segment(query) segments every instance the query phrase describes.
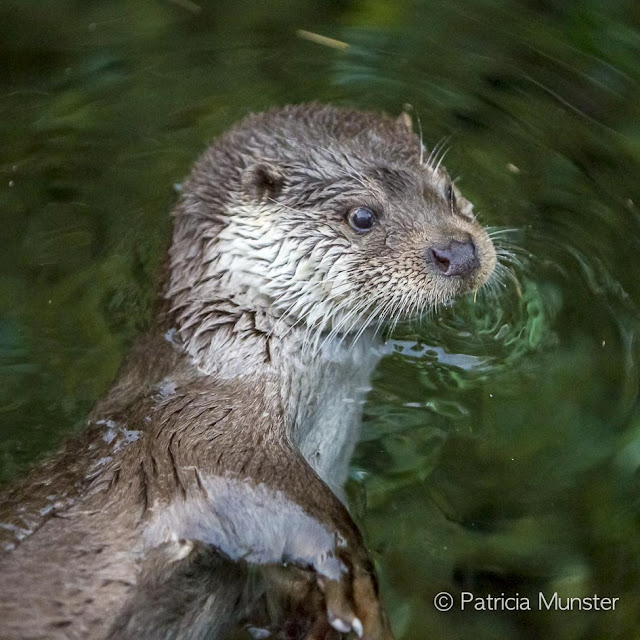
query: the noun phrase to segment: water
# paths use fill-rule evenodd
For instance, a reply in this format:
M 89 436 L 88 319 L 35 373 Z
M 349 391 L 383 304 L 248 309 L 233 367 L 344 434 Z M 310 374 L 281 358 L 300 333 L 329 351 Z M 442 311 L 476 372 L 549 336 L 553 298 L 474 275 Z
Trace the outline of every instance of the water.
M 107 388 L 129 343 L 150 318 L 155 276 L 167 243 L 174 190 L 208 140 L 246 113 L 282 103 L 318 100 L 397 113 L 409 103 L 429 145 L 452 135 L 446 163 L 486 224 L 512 230 L 498 237 L 517 247 L 516 260 L 497 302 L 482 294 L 462 300 L 425 325 L 400 327 L 375 378 L 349 486 L 351 502 L 373 551 L 396 632 L 400 638 L 637 638 L 640 594 L 640 414 L 638 405 L 640 204 L 640 72 L 640 14 L 632 0 L 603 3 L 538 1 L 398 2 L 190 2 L 30 3 L 5 0 L 0 9 L 3 34 L 0 40 L 0 209 L 4 221 L 0 257 L 0 475 L 5 481 L 80 425 L 97 396 Z M 432 598 L 440 592 L 528 596 L 534 611 L 462 611 L 436 612 Z M 619 597 L 615 611 L 536 611 L 539 591 L 546 595 Z M 339 41 L 312 42 L 300 29 Z

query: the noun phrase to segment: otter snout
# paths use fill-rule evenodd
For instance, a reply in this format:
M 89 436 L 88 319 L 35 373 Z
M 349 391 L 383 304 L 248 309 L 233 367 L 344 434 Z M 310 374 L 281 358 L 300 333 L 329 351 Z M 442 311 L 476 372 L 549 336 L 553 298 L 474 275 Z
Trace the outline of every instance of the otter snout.
M 468 276 L 478 269 L 480 265 L 476 252 L 476 247 L 471 238 L 463 241 L 452 240 L 447 246 L 435 246 L 427 249 L 425 257 L 427 262 L 431 264 L 440 274 L 448 277 L 455 276 Z

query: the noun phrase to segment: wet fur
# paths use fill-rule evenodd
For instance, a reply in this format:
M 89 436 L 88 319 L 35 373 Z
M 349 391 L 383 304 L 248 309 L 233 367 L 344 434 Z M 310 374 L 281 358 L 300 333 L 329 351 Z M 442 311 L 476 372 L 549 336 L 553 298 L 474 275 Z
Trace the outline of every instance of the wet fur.
M 360 112 L 306 104 L 251 116 L 215 142 L 197 163 L 176 206 L 167 277 L 154 326 L 132 349 L 113 387 L 93 410 L 86 429 L 4 494 L 0 508 L 1 571 L 0 604 L 3 638 L 222 638 L 238 624 L 256 621 L 265 607 L 268 579 L 259 568 L 290 563 L 327 578 L 370 565 L 359 531 L 339 498 L 357 437 L 361 408 L 380 350 L 374 331 L 379 324 L 422 312 L 484 283 L 496 264 L 491 241 L 473 219 L 470 206 L 460 195 L 456 211 L 442 195 L 449 175 L 424 156 L 421 141 L 400 121 Z M 429 242 L 472 235 L 481 257 L 481 270 L 464 282 L 447 282 L 425 266 L 424 251 Z M 378 212 L 381 224 L 369 235 L 358 235 L 345 224 L 345 211 L 362 203 Z

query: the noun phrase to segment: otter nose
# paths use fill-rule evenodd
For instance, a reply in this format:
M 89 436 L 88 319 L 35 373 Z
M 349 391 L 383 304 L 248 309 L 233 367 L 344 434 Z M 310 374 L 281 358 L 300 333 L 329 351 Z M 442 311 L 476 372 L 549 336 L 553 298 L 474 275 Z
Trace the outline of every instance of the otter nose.
M 451 241 L 447 246 L 442 247 L 432 247 L 428 249 L 425 256 L 427 261 L 434 265 L 437 270 L 443 275 L 448 276 L 466 276 L 470 274 L 479 267 L 479 261 L 476 252 L 476 248 L 472 240 L 462 242 L 455 240 Z

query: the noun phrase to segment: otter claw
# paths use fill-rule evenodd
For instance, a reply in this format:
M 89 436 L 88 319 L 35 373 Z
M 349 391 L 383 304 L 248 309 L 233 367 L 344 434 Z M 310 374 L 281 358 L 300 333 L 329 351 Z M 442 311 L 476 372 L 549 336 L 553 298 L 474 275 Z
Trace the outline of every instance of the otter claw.
M 370 577 L 367 573 L 358 575 L 352 582 L 331 580 L 320 580 L 320 586 L 324 593 L 327 619 L 331 627 L 340 634 L 355 633 L 358 638 L 370 640 L 394 640 L 386 621 L 386 617 L 382 611 Z
M 356 617 L 356 613 L 352 610 L 347 593 L 347 585 L 344 581 L 331 580 L 321 582 L 321 588 L 323 589 L 327 608 L 327 615 L 330 623 L 339 622 L 347 627 L 347 632 L 351 628 L 348 622 Z
M 339 618 L 330 618 L 330 625 L 337 631 L 342 634 L 346 634 L 350 632 L 350 631 L 354 631 L 359 638 L 363 638 L 363 628 L 362 624 L 358 618 L 354 617 L 350 624 Z
M 330 624 L 334 629 L 340 633 L 345 634 L 351 631 L 352 627 L 347 623 L 343 620 L 339 618 L 330 619 Z

